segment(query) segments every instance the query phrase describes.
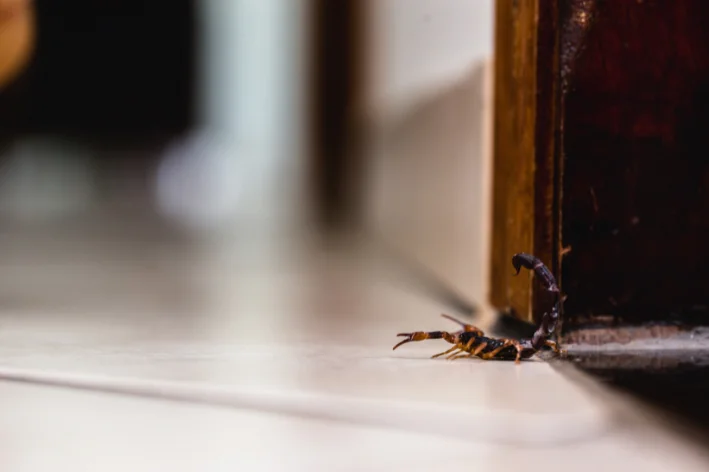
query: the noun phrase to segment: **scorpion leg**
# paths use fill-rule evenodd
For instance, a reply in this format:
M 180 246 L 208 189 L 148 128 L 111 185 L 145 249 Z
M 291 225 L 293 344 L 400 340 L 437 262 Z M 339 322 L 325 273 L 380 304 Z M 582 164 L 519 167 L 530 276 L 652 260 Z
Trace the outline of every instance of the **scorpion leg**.
M 483 354 L 480 358 L 488 360 L 493 358 L 501 351 L 506 348 L 510 346 L 514 346 L 517 350 L 517 354 L 515 359 L 515 363 L 520 363 L 522 348 L 519 342 L 511 339 L 503 339 L 500 341 L 504 341 L 502 345 L 495 349 L 487 353 Z
M 453 352 L 447 356 L 446 357 L 447 360 L 451 360 L 461 354 L 465 352 L 464 350 L 464 346 L 458 346 L 456 351 Z
M 481 336 L 484 334 L 482 330 L 472 325 L 468 324 L 449 315 L 442 313 L 441 316 L 461 326 L 465 332 L 476 332 L 477 336 Z
M 478 356 L 481 351 L 487 346 L 487 343 L 482 343 L 476 347 L 472 352 L 467 352 L 463 354 L 459 354 L 459 355 L 453 358 L 453 359 L 466 357 L 467 358 Z
M 446 357 L 449 360 L 453 360 L 459 357 L 459 356 L 463 356 L 469 352 L 474 341 L 474 338 L 471 338 L 465 346 L 462 346 L 458 349 L 464 353 L 464 354 L 459 353 L 461 352 L 455 352 Z
M 460 349 L 461 349 L 462 346 L 460 344 L 456 344 L 456 345 L 449 349 L 443 352 L 431 356 L 432 359 L 447 354 L 451 353 L 452 351 L 456 351 Z
M 472 353 L 471 352 L 472 356 L 477 356 L 484 350 L 487 345 L 487 343 L 481 343 Z
M 449 359 L 451 360 L 459 359 L 464 358 L 468 358 L 473 357 L 471 353 L 465 352 L 461 352 L 463 353 L 457 353 L 459 354 L 451 358 Z
M 545 346 L 549 347 L 557 354 L 562 355 L 566 355 L 567 351 L 561 349 L 555 341 L 547 340 L 545 342 Z

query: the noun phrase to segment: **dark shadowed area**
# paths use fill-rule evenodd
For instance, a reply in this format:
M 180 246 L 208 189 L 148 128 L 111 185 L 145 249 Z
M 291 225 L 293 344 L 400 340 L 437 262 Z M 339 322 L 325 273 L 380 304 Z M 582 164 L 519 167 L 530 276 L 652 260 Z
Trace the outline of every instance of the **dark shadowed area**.
M 568 296 L 565 312 L 576 314 L 611 314 L 637 323 L 703 306 L 705 315 L 709 304 L 709 268 L 705 262 L 709 257 L 709 194 L 704 189 L 709 179 L 706 124 L 709 105 L 709 31 L 705 26 L 709 17 L 709 3 L 697 0 L 657 1 L 597 1 L 593 23 L 573 67 L 565 109 L 564 138 L 563 241 L 573 249 L 563 260 L 563 290 Z

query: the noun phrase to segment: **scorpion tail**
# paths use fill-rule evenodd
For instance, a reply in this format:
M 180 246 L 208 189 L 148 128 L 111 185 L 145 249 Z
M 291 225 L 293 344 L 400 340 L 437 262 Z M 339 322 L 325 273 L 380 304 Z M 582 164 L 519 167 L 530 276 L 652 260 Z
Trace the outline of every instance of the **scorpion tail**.
M 546 345 L 548 337 L 554 334 L 559 318 L 562 303 L 558 286 L 554 277 L 550 270 L 537 257 L 527 254 L 521 253 L 513 255 L 512 263 L 517 272 L 523 267 L 533 271 L 537 275 L 548 292 L 553 293 L 556 299 L 551 311 L 545 313 L 542 318 L 540 325 L 534 334 L 531 343 L 534 349 L 540 349 Z
M 532 338 L 532 344 L 535 349 L 540 349 L 545 346 L 549 337 L 554 334 L 559 319 L 560 303 L 561 302 L 557 301 L 550 312 L 545 313 L 542 318 L 540 325 L 535 332 Z

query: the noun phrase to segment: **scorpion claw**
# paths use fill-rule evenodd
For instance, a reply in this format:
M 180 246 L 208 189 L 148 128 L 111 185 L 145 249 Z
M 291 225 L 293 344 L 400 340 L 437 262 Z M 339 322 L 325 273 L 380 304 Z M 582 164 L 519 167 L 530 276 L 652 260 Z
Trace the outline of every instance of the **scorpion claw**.
M 428 332 L 420 331 L 408 333 L 398 333 L 397 336 L 406 338 L 394 346 L 393 349 L 394 350 L 403 344 L 414 341 L 421 341 L 429 339 L 444 339 L 452 343 L 457 343 L 456 334 L 452 334 L 448 332 L 442 331 L 432 331 Z
M 396 344 L 391 350 L 395 350 L 402 345 L 412 341 L 412 333 L 400 333 L 396 335 L 402 338 L 402 336 L 407 338 L 403 340 Z

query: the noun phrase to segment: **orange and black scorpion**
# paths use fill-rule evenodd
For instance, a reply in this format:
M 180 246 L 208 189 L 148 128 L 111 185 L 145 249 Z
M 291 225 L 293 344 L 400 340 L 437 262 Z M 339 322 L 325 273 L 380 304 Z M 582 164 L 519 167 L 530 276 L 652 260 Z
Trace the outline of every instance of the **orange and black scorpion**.
M 454 345 L 452 348 L 431 357 L 436 358 L 447 354 L 450 360 L 467 357 L 477 357 L 484 359 L 514 360 L 517 364 L 522 359 L 528 359 L 544 347 L 549 347 L 557 354 L 563 353 L 555 342 L 548 339 L 555 331 L 559 316 L 561 302 L 560 291 L 553 275 L 540 259 L 532 255 L 524 253 L 517 253 L 512 258 L 512 263 L 517 276 L 523 268 L 533 271 L 535 275 L 541 282 L 546 290 L 555 296 L 555 301 L 550 311 L 545 313 L 539 326 L 531 338 L 527 339 L 494 338 L 486 336 L 481 329 L 456 319 L 449 315 L 443 313 L 441 316 L 460 325 L 462 329 L 455 332 L 442 331 L 399 333 L 397 336 L 406 338 L 394 346 L 394 350 L 404 344 L 414 341 L 421 341 L 429 339 L 443 339 Z

